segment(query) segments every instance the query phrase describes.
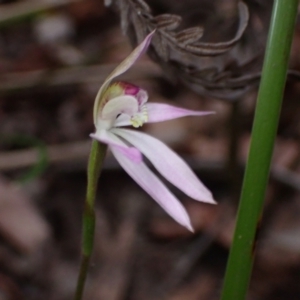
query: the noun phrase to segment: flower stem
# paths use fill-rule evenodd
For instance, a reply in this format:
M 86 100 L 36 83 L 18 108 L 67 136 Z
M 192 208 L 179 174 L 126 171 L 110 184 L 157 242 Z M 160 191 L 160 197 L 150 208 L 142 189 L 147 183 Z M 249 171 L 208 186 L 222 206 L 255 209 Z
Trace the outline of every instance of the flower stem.
M 262 74 L 259 91 L 252 133 L 252 138 L 248 160 L 246 168 L 235 232 L 227 266 L 222 295 L 221 300 L 240 300 L 245 299 L 253 264 L 256 238 L 259 228 L 259 223 L 262 213 L 265 193 L 269 174 L 270 166 L 281 106 L 293 33 L 297 12 L 298 0 L 274 0 L 273 10 Z
M 83 295 L 84 287 L 87 275 L 90 257 L 93 249 L 94 240 L 95 220 L 95 211 L 94 207 L 97 188 L 97 184 L 105 156 L 107 148 L 107 146 L 94 140 L 92 144 L 88 165 L 87 178 L 87 190 L 83 218 L 82 245 L 82 255 L 79 274 L 77 284 L 75 296 L 74 300 L 81 300 Z

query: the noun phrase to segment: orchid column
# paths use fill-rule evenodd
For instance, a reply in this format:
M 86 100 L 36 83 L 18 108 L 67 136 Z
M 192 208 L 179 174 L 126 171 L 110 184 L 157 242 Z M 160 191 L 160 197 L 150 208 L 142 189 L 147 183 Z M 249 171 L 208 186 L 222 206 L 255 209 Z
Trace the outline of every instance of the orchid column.
M 146 91 L 134 85 L 123 82 L 117 82 L 111 83 L 114 78 L 127 71 L 147 49 L 155 32 L 151 32 L 144 40 L 108 77 L 100 88 L 95 101 L 93 115 L 96 132 L 90 135 L 94 139 L 88 167 L 88 181 L 83 223 L 82 259 L 75 298 L 77 300 L 82 298 L 89 261 L 93 246 L 95 219 L 94 207 L 97 183 L 107 146 L 112 152 L 117 160 L 127 173 L 177 222 L 193 232 L 191 221 L 185 208 L 153 171 L 143 162 L 143 155 L 145 155 L 161 175 L 191 198 L 200 201 L 215 204 L 211 193 L 202 183 L 187 164 L 173 151 L 163 143 L 155 138 L 135 130 L 124 129 L 123 127 L 128 126 L 136 128 L 142 127 L 144 123 L 159 122 L 187 116 L 202 116 L 214 113 L 189 110 L 160 103 L 148 103 L 148 95 Z

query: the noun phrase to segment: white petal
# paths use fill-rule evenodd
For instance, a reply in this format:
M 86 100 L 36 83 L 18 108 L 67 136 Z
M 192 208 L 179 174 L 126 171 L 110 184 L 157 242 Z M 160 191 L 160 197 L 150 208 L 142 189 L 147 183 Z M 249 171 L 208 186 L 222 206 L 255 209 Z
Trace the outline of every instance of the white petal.
M 119 149 L 120 153 L 121 152 L 132 161 L 136 162 L 137 163 L 142 161 L 142 156 L 141 152 L 137 149 L 129 146 L 125 143 L 122 140 L 112 133 L 106 130 L 97 130 L 95 134 L 90 134 L 90 138 L 91 137 L 101 142 L 110 145 L 108 146 L 113 146 Z
M 112 152 L 120 164 L 129 175 L 161 206 L 166 212 L 180 224 L 184 226 L 191 231 L 193 231 L 188 214 L 183 206 L 179 201 L 167 188 L 153 172 L 142 162 L 137 164 L 128 159 L 121 154 L 115 147 L 111 147 Z
M 141 151 L 152 163 L 159 172 L 169 181 L 193 199 L 209 203 L 215 203 L 212 196 L 211 192 L 204 186 L 191 169 L 178 155 L 163 143 L 157 139 L 143 133 L 131 130 L 114 128 L 112 132 L 118 135 Z
M 138 102 L 136 98 L 132 96 L 129 96 L 125 95 L 123 96 L 119 96 L 115 98 L 111 99 L 106 103 L 101 112 L 101 116 L 97 116 L 104 119 L 112 119 L 114 120 L 119 114 L 124 113 L 130 115 L 131 115 L 135 114 L 138 110 Z
M 118 116 L 114 123 L 114 127 L 128 126 L 132 126 L 131 119 L 132 118 L 128 115 L 123 114 L 119 116 Z
M 122 74 L 128 70 L 138 59 L 147 49 L 151 41 L 153 35 L 155 31 L 152 31 L 151 33 L 147 35 L 143 42 L 136 47 L 127 58 L 124 59 L 112 72 L 106 79 L 103 84 L 100 88 L 97 94 L 94 105 L 94 109 L 93 113 L 94 119 L 94 123 L 96 124 L 97 117 L 99 104 L 102 97 L 103 93 L 107 88 L 111 81 L 116 77 Z
M 165 121 L 168 120 L 174 119 L 187 116 L 202 116 L 211 114 L 215 113 L 211 111 L 198 111 L 190 110 L 161 103 L 148 103 L 146 104 L 148 115 L 148 123 Z

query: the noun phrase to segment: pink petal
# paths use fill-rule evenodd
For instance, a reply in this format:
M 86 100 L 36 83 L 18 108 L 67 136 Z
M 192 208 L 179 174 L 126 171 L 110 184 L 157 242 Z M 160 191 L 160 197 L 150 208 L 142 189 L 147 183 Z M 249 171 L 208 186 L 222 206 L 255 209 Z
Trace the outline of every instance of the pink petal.
M 173 151 L 163 143 L 157 139 L 143 133 L 131 130 L 114 128 L 112 132 L 118 135 L 141 151 L 152 163 L 155 167 L 165 178 L 190 197 L 196 200 L 209 203 L 215 203 L 211 193 L 202 183 L 187 164 Z
M 94 119 L 94 123 L 96 124 L 97 117 L 99 105 L 102 98 L 103 93 L 104 93 L 111 81 L 111 80 L 127 71 L 138 59 L 147 49 L 148 48 L 151 41 L 153 35 L 155 31 L 152 31 L 151 33 L 147 35 L 143 42 L 136 47 L 127 58 L 126 58 L 119 64 L 117 68 L 113 70 L 111 74 L 107 77 L 103 84 L 100 88 L 97 94 L 94 105 L 94 109 L 93 113 Z
M 141 162 L 143 160 L 141 152 L 137 149 L 133 147 L 130 147 L 127 145 L 120 139 L 115 135 L 106 130 L 99 130 L 89 136 L 107 145 L 116 147 L 120 152 L 134 162 L 137 163 Z
M 121 154 L 115 147 L 110 147 L 115 157 L 123 168 L 155 201 L 173 218 L 180 224 L 185 227 L 189 230 L 193 232 L 189 217 L 184 207 L 179 201 L 167 188 L 153 172 L 142 162 L 138 164 L 133 163 L 131 160 Z
M 211 114 L 213 114 L 216 112 L 208 111 L 200 111 L 188 110 L 183 108 L 172 106 L 167 104 L 159 103 L 147 103 L 146 105 L 148 118 L 147 123 L 151 123 L 160 122 L 187 116 L 203 116 Z M 115 126 L 117 127 L 126 126 L 132 125 L 130 121 L 130 117 L 126 116 L 119 116 L 114 125 Z
M 190 110 L 161 103 L 148 103 L 146 104 L 148 115 L 148 123 L 159 122 L 174 119 L 187 116 L 202 116 L 212 114 L 214 114 L 214 112 L 208 111 L 198 111 Z

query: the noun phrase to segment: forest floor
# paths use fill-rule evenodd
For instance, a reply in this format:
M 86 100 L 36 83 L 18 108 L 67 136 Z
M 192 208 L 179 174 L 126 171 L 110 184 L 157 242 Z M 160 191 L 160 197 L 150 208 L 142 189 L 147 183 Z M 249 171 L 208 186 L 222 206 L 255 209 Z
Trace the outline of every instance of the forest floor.
M 80 257 L 81 224 L 86 185 L 86 167 L 91 141 L 88 135 L 94 131 L 92 116 L 94 98 L 102 82 L 109 73 L 132 49 L 128 40 L 121 31 L 117 14 L 99 0 L 69 1 L 46 8 L 36 8 L 38 1 L 0 1 L 0 267 L 0 300 L 67 300 L 73 297 L 78 272 Z M 215 111 L 215 115 L 185 118 L 143 126 L 143 130 L 165 142 L 184 158 L 212 192 L 219 205 L 207 205 L 192 200 L 166 183 L 186 207 L 195 230 L 194 235 L 173 221 L 122 169 L 109 152 L 99 182 L 97 198 L 97 219 L 95 245 L 85 292 L 85 299 L 94 300 L 214 300 L 219 298 L 234 227 L 240 189 L 249 145 L 257 91 L 256 87 L 245 94 L 239 101 L 233 102 L 198 95 L 179 83 L 175 85 L 167 81 L 162 69 L 145 55 L 123 78 L 146 89 L 149 94 L 149 101 L 171 103 L 188 109 Z M 300 150 L 300 82 L 289 82 L 286 89 L 267 193 L 264 213 L 248 300 L 298 300 L 300 296 Z M 292 50 L 293 68 L 300 70 L 300 24 L 298 21 Z

